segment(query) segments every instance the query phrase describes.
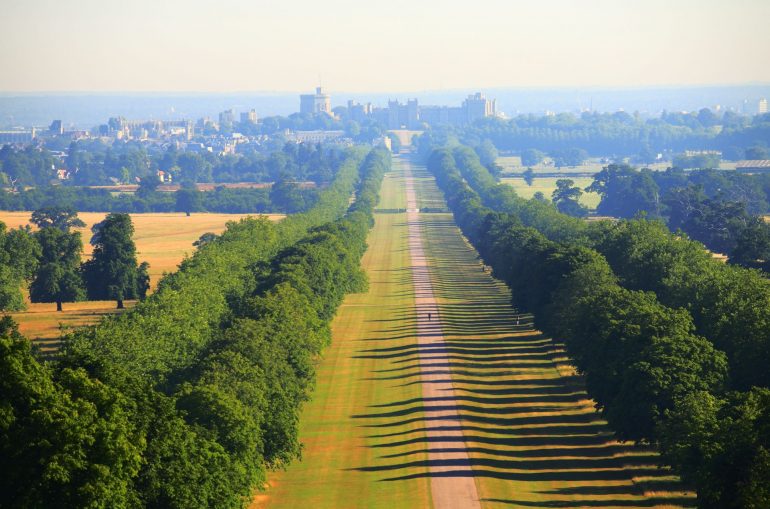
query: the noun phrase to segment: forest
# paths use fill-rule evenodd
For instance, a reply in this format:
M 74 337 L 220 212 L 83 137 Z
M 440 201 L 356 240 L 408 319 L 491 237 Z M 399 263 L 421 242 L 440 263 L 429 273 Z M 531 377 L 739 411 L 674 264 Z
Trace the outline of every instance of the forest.
M 588 222 L 559 213 L 551 203 L 518 198 L 512 188 L 498 183 L 471 148 L 462 147 L 455 149 L 437 148 L 429 154 L 428 169 L 435 175 L 460 228 L 501 280 L 511 288 L 513 307 L 534 314 L 535 326 L 564 344 L 598 409 L 621 439 L 657 445 L 664 460 L 687 482 L 696 488 L 699 508 L 767 507 L 770 503 L 770 380 L 766 367 L 770 358 L 770 282 L 757 271 L 720 263 L 709 255 L 700 243 L 670 232 L 662 222 L 649 219 Z
M 0 490 L 18 506 L 45 506 L 51 499 L 70 507 L 136 507 L 243 507 L 252 493 L 264 486 L 266 471 L 285 466 L 302 451 L 297 435 L 299 411 L 313 384 L 315 359 L 330 340 L 329 322 L 345 294 L 365 289 L 367 282 L 358 262 L 364 251 L 381 180 L 391 161 L 387 151 L 356 148 L 347 150 L 336 176 L 308 212 L 295 214 L 275 225 L 264 219 L 245 219 L 230 224 L 221 236 L 202 245 L 176 272 L 163 278 L 156 292 L 131 310 L 71 335 L 55 363 L 41 363 L 9 318 L 3 319 L 0 347 L 2 418 L 0 425 Z

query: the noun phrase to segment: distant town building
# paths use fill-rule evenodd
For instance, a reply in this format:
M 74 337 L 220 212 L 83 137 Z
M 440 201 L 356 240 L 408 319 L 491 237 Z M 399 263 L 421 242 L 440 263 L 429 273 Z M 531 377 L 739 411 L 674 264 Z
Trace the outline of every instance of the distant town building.
M 219 122 L 220 126 L 225 125 L 232 125 L 235 121 L 235 114 L 232 108 L 224 111 L 219 114 Z
M 64 131 L 63 128 L 63 124 L 61 120 L 53 120 L 49 128 L 49 132 L 53 135 L 62 135 Z
M 770 160 L 741 160 L 736 163 L 736 171 L 740 173 L 759 173 L 770 172 Z
M 374 109 L 371 103 L 361 104 L 351 100 L 348 100 L 347 104 L 348 114 L 350 119 L 360 123 L 368 117 L 372 115 Z
M 6 130 L 0 131 L 0 145 L 7 144 L 22 144 L 31 143 L 36 137 L 36 129 L 32 128 L 31 130 Z
M 331 104 L 330 95 L 325 93 L 322 87 L 316 87 L 316 94 L 306 94 L 300 95 L 300 114 L 314 114 L 325 113 L 331 116 Z
M 252 109 L 247 112 L 242 112 L 240 115 L 240 119 L 241 123 L 248 124 L 256 124 L 258 120 L 256 110 Z
M 465 110 L 466 120 L 469 124 L 486 117 L 496 116 L 496 100 L 490 100 L 480 93 L 476 93 L 467 97 L 463 103 L 463 109 Z
M 766 98 L 761 98 L 758 102 L 758 114 L 764 114 L 768 112 L 768 102 Z
M 388 129 L 400 129 L 402 128 L 415 129 L 420 128 L 420 122 L 419 107 L 417 99 L 408 100 L 406 104 L 402 104 L 397 101 L 388 101 Z
M 286 140 L 298 143 L 318 143 L 334 141 L 343 139 L 345 136 L 345 132 L 341 130 L 309 130 L 307 131 L 286 131 L 285 136 Z

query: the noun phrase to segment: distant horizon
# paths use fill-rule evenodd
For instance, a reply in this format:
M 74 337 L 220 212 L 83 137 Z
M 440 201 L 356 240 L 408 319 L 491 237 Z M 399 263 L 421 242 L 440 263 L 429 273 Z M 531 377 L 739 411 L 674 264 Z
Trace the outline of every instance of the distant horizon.
M 326 92 L 333 94 L 350 94 L 359 95 L 370 94 L 379 96 L 390 94 L 446 93 L 475 91 L 482 92 L 519 90 L 523 91 L 576 90 L 623 90 L 632 91 L 678 89 L 724 88 L 761 87 L 766 86 L 770 96 L 770 81 L 749 81 L 742 82 L 675 84 L 625 85 L 548 85 L 536 86 L 518 85 L 485 87 L 479 86 L 440 88 L 426 88 L 405 90 L 358 90 L 323 86 Z M 132 95 L 147 96 L 170 96 L 189 95 L 193 96 L 222 95 L 280 95 L 312 93 L 318 85 L 314 85 L 303 89 L 248 89 L 227 91 L 186 89 L 172 90 L 90 90 L 86 89 L 80 90 L 0 90 L 0 96 L 52 96 L 59 95 L 64 96 L 73 95 L 128 96 Z

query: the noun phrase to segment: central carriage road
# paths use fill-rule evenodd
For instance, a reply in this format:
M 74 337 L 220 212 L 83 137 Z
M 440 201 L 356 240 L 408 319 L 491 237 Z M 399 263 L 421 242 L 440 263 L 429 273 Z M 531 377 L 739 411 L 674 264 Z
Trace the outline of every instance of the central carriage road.
M 481 509 L 479 498 L 474 478 L 467 473 L 472 471 L 470 459 L 463 436 L 455 392 L 451 381 L 450 362 L 441 326 L 441 317 L 434 292 L 424 247 L 423 231 L 424 227 L 417 205 L 414 179 L 409 162 L 405 164 L 405 180 L 409 255 L 411 260 L 412 279 L 415 295 L 416 327 L 420 373 L 424 401 L 442 401 L 441 410 L 432 413 L 431 427 L 426 431 L 427 442 L 432 445 L 428 452 L 428 462 L 431 475 L 431 492 L 434 509 Z M 460 471 L 459 476 L 450 475 L 454 471 Z

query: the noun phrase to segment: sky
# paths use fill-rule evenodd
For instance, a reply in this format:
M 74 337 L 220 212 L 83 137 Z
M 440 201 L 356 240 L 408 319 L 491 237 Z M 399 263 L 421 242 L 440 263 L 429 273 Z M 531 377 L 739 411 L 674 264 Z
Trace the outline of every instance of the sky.
M 0 92 L 58 92 L 81 91 L 114 92 L 222 92 L 311 90 L 320 83 L 332 91 L 365 92 L 412 91 L 510 87 L 635 87 L 667 85 L 770 83 L 770 0 L 393 0 L 376 2 L 363 0 L 1 0 L 0 35 Z

